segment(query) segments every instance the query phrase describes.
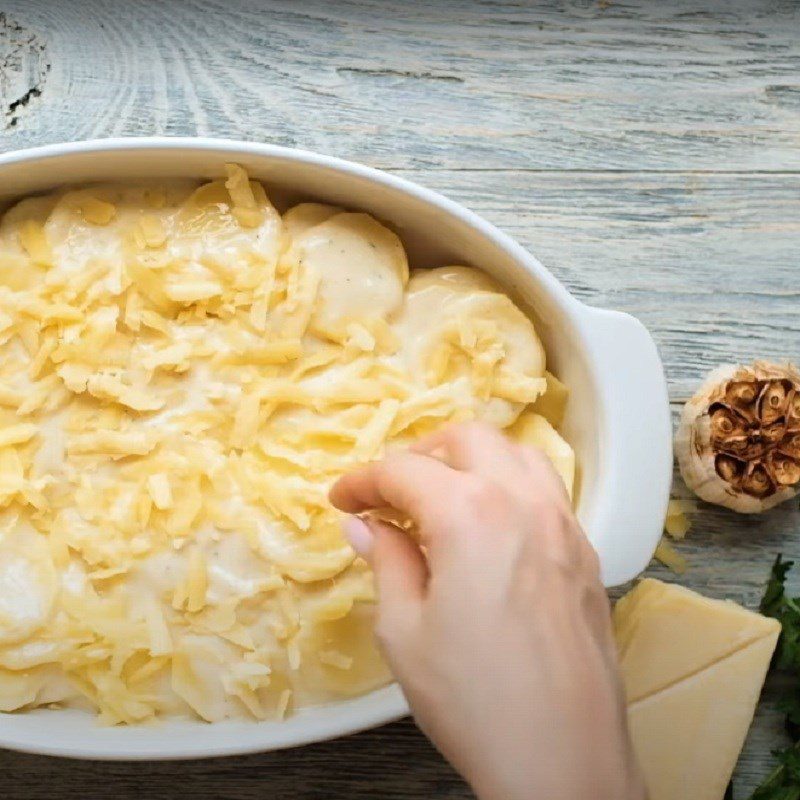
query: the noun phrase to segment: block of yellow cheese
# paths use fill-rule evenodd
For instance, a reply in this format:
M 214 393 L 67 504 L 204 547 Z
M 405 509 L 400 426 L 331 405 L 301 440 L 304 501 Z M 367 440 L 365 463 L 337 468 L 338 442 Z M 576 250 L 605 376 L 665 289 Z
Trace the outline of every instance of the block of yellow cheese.
M 646 578 L 632 591 L 617 603 L 614 616 L 615 633 L 624 675 L 627 699 L 630 703 L 664 688 L 679 678 L 696 672 L 755 641 L 778 630 L 779 626 L 776 621 L 746 610 L 736 603 L 705 598 L 685 588 Z
M 615 605 L 614 623 L 626 693 L 632 741 L 648 785 L 651 800 L 722 800 L 754 714 L 760 692 L 780 630 L 780 624 L 728 601 L 712 600 L 677 586 L 647 578 Z

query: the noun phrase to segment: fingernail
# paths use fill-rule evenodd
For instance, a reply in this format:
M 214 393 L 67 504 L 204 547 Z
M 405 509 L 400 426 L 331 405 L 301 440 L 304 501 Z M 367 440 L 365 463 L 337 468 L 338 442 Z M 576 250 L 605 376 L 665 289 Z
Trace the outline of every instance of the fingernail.
M 342 528 L 344 533 L 350 544 L 357 554 L 366 559 L 368 559 L 371 553 L 373 545 L 373 534 L 363 520 L 358 517 L 352 515 L 345 518 L 342 523 Z

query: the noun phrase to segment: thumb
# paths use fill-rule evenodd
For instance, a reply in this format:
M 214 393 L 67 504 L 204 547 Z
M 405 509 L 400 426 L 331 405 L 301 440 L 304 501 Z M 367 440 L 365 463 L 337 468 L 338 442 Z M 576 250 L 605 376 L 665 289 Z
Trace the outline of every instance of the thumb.
M 407 608 L 422 601 L 428 577 L 427 565 L 421 550 L 408 534 L 395 526 L 373 519 L 368 521 L 351 515 L 344 522 L 344 531 L 353 548 L 373 567 L 381 610 L 390 612 L 395 608 Z

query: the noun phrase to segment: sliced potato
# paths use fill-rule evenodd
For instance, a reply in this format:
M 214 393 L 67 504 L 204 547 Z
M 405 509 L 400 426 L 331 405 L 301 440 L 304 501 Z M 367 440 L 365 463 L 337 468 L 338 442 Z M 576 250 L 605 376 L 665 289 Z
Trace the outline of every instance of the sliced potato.
M 564 482 L 570 497 L 573 493 L 575 473 L 575 455 L 572 448 L 555 429 L 546 418 L 530 410 L 526 410 L 508 431 L 509 436 L 521 444 L 539 448 L 547 455 Z
M 546 418 L 550 424 L 557 428 L 561 425 L 569 396 L 569 389 L 549 371 L 545 371 L 545 376 L 547 387 L 545 393 L 535 401 L 531 409 Z
M 298 258 L 303 265 L 316 271 L 320 278 L 320 285 L 315 319 L 324 327 L 336 327 L 348 319 L 362 317 L 367 313 L 377 316 L 386 316 L 396 311 L 402 304 L 404 287 L 408 280 L 408 261 L 403 247 L 397 235 L 366 213 L 340 213 L 319 224 L 309 228 L 294 239 L 294 247 Z
M 292 240 L 299 237 L 309 229 L 326 221 L 335 215 L 341 213 L 342 209 L 335 206 L 319 203 L 306 202 L 298 204 L 284 213 L 283 220 L 285 228 Z
M 514 422 L 526 403 L 536 399 L 545 369 L 544 349 L 532 323 L 494 281 L 481 271 L 470 267 L 452 266 L 434 269 L 415 271 L 409 283 L 403 308 L 394 325 L 400 347 L 400 357 L 411 374 L 431 386 L 466 378 L 479 383 L 476 416 L 499 427 L 506 427 Z

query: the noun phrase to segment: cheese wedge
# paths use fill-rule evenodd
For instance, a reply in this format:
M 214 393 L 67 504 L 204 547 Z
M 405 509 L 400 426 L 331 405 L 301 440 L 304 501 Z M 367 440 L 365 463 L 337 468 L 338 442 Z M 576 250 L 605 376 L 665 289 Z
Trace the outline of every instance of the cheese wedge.
M 705 598 L 685 588 L 646 578 L 636 588 L 617 603 L 614 616 L 615 634 L 619 650 L 628 703 L 632 703 L 660 690 L 679 679 L 708 667 L 757 640 L 780 629 L 777 622 L 747 610 L 732 602 Z
M 628 715 L 633 745 L 646 779 L 650 800 L 722 800 L 754 714 L 763 682 L 780 632 L 780 624 L 729 602 L 708 599 L 681 587 L 646 578 L 615 606 L 614 621 L 628 703 Z

